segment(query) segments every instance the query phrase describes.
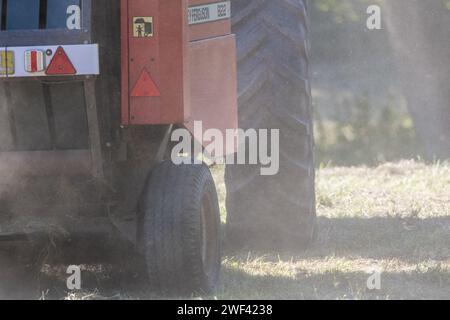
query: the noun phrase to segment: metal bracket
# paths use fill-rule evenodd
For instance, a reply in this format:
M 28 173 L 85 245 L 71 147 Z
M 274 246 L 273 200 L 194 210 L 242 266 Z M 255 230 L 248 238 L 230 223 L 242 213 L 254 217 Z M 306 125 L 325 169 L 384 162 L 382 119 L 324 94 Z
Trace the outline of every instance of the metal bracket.
M 88 122 L 89 136 L 91 157 L 92 167 L 92 172 L 93 176 L 100 179 L 104 179 L 103 161 L 102 152 L 102 147 L 100 131 L 100 126 L 97 107 L 95 91 L 95 79 L 84 80 L 84 87 Z

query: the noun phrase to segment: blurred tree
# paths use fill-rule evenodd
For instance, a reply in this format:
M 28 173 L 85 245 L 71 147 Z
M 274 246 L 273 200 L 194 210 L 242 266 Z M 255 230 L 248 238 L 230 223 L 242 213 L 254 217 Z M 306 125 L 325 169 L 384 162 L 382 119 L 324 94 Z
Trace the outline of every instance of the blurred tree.
M 339 23 L 345 21 L 359 21 L 365 15 L 365 11 L 357 10 L 363 5 L 368 6 L 374 4 L 381 4 L 384 0 L 314 0 L 315 7 L 320 11 L 330 13 L 335 21 Z
M 450 91 L 448 87 L 450 80 L 450 10 L 450 0 L 390 0 L 385 2 L 385 7 L 388 29 L 391 41 L 397 60 L 401 77 L 403 90 L 408 102 L 408 107 L 414 120 L 416 131 L 424 144 L 427 158 L 450 159 Z
M 321 13 L 329 14 L 336 24 L 351 21 L 358 21 L 366 17 L 365 7 L 376 2 L 382 6 L 383 12 L 384 29 L 388 31 L 390 45 L 393 49 L 398 68 L 402 88 L 407 99 L 409 110 L 413 119 L 417 133 L 423 143 L 427 158 L 431 160 L 435 158 L 444 159 L 450 158 L 450 92 L 448 85 L 450 78 L 450 0 L 314 0 L 314 9 Z M 321 42 L 326 40 L 332 42 L 334 48 L 317 45 L 319 54 L 336 57 L 339 51 L 344 51 L 341 46 L 354 46 L 348 50 L 362 51 L 357 46 L 356 35 L 346 34 L 344 39 L 336 39 L 336 31 L 327 25 L 329 32 L 334 33 L 334 37 L 317 39 Z M 371 54 L 368 48 L 365 55 Z

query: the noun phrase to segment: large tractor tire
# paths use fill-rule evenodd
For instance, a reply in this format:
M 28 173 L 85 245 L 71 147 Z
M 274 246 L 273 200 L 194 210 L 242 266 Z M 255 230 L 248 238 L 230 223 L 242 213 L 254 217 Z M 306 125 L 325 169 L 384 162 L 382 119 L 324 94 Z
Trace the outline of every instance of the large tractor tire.
M 314 144 L 308 54 L 309 47 L 306 0 L 232 0 L 233 20 L 233 32 L 237 35 L 238 51 L 239 125 L 241 129 L 280 129 L 280 165 L 278 174 L 271 176 L 261 176 L 260 165 L 229 165 L 226 169 L 227 201 L 227 238 L 231 245 L 267 246 L 275 248 L 299 248 L 309 244 L 314 237 L 316 225 L 315 196 Z
M 138 244 L 144 258 L 149 277 L 151 287 L 154 291 L 171 294 L 211 293 L 217 285 L 220 271 L 221 260 L 220 213 L 215 185 L 208 167 L 204 165 L 184 165 L 176 166 L 170 161 L 165 161 L 153 170 L 146 189 L 143 194 L 139 211 Z

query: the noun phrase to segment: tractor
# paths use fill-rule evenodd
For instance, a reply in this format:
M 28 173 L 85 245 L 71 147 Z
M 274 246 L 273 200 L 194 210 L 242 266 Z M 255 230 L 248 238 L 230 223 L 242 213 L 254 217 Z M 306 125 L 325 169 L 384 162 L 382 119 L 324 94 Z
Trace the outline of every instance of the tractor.
M 300 247 L 310 242 L 316 233 L 314 185 L 314 149 L 308 59 L 309 46 L 306 3 L 302 0 L 234 0 L 230 1 L 186 0 L 0 0 L 0 224 L 0 241 L 19 242 L 32 239 L 34 235 L 61 232 L 66 236 L 117 235 L 131 243 L 144 262 L 151 288 L 157 290 L 183 292 L 212 292 L 218 283 L 221 261 L 221 219 L 216 188 L 209 167 L 204 164 L 175 164 L 172 160 L 172 132 L 183 127 L 194 135 L 193 124 L 200 120 L 205 127 L 221 129 L 280 128 L 280 173 L 267 178 L 258 174 L 260 165 L 227 165 L 225 176 L 227 187 L 227 217 L 225 240 L 241 246 L 264 242 L 272 246 Z

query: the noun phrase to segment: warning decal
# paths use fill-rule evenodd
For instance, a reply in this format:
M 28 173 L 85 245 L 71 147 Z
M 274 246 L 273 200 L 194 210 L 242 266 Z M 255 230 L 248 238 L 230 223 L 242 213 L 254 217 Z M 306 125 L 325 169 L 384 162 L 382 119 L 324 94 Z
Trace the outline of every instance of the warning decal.
M 153 17 L 133 17 L 133 36 L 137 38 L 153 37 Z
M 77 73 L 77 72 L 75 68 L 64 50 L 61 46 L 57 48 L 56 52 L 49 65 L 46 71 L 47 76 L 48 75 L 73 75 Z
M 133 97 L 158 97 L 161 95 L 159 90 L 149 73 L 146 69 L 144 69 L 141 74 L 134 87 L 131 93 L 132 98 Z

